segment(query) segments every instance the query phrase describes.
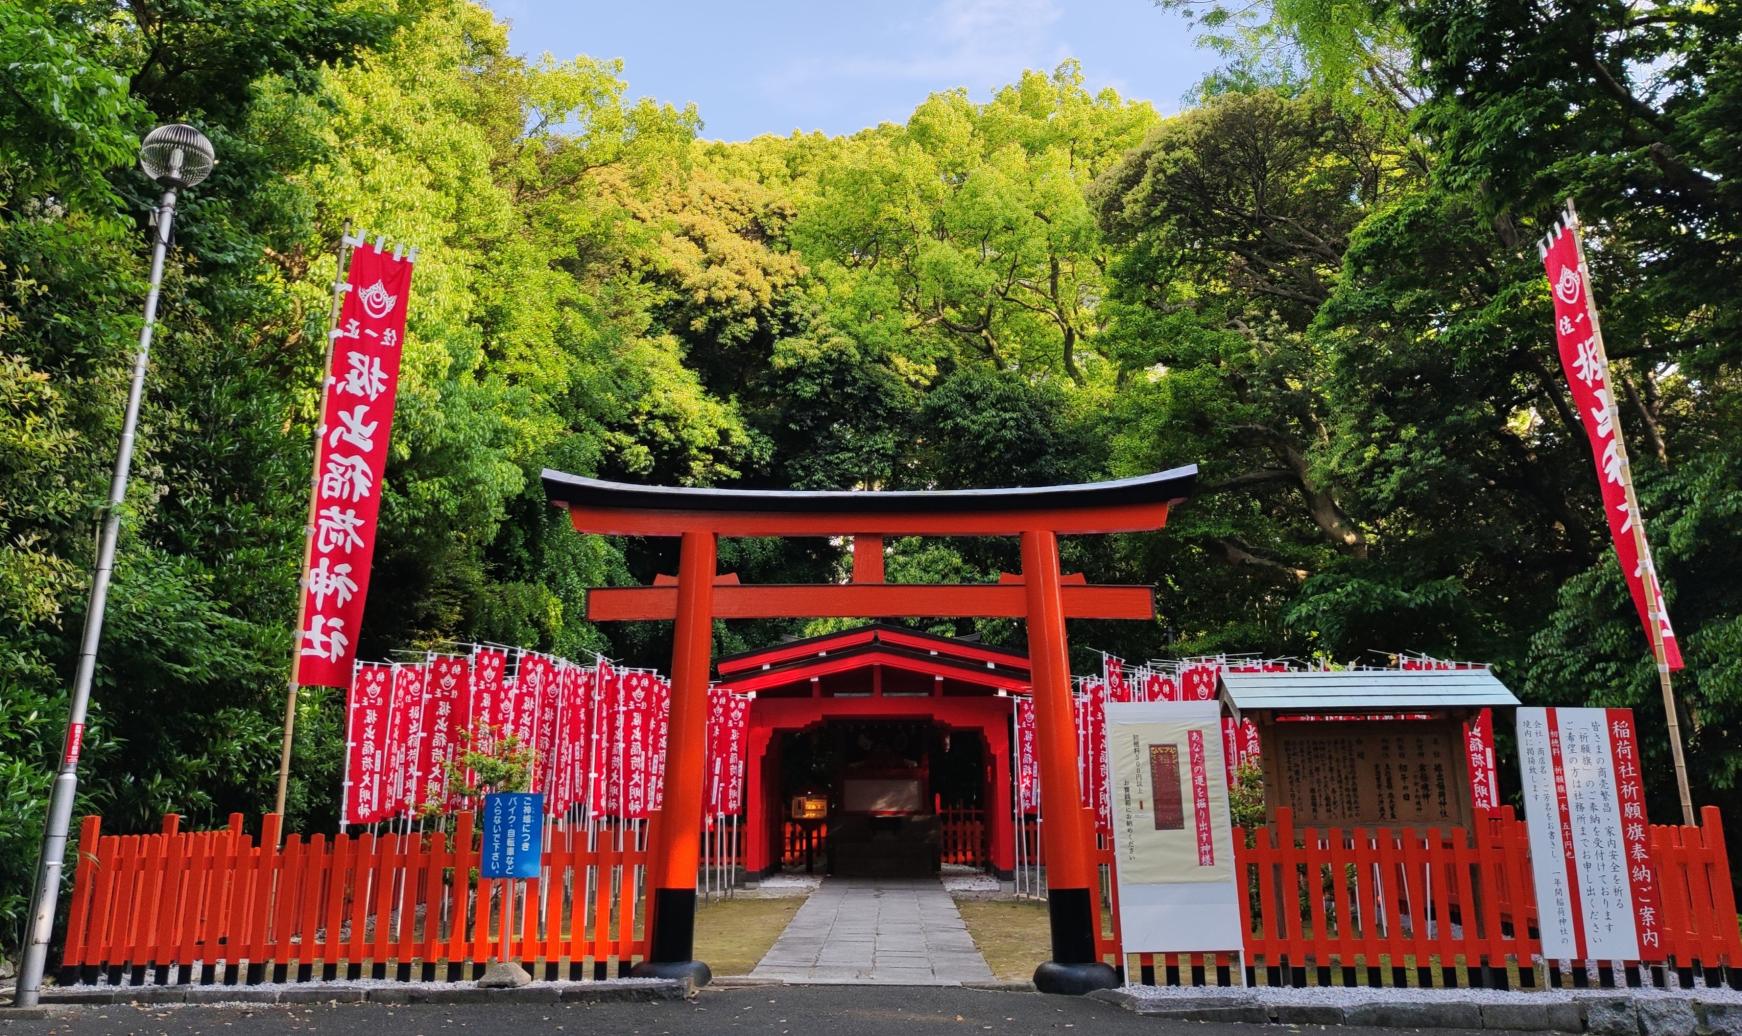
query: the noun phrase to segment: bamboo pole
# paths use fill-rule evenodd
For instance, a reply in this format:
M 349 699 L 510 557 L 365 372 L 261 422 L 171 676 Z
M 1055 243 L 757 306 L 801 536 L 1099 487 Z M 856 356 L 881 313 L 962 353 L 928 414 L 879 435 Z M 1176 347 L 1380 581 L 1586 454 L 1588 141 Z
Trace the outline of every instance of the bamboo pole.
M 1644 527 L 1644 519 L 1636 495 L 1618 407 L 1612 399 L 1609 405 L 1614 409 L 1613 436 L 1622 473 L 1621 479 L 1637 553 L 1643 568 L 1641 579 L 1647 605 L 1647 626 L 1658 675 L 1680 805 L 1685 826 L 1694 826 L 1697 822 L 1691 795 L 1676 701 L 1662 633 L 1664 609 Z M 1609 366 L 1597 308 L 1589 292 L 1592 281 L 1583 246 L 1581 229 L 1573 200 L 1566 201 L 1569 228 L 1573 234 L 1580 274 L 1586 289 L 1586 307 L 1590 319 L 1599 363 L 1607 374 Z
M 303 627 L 308 619 L 306 606 L 307 575 L 312 558 L 313 539 L 318 499 L 319 470 L 312 470 L 312 460 L 309 502 L 305 527 L 305 551 L 298 579 L 298 616 L 292 638 L 290 675 L 288 680 L 274 812 L 281 816 L 285 813 L 297 705 L 300 689 L 297 677 Z M 329 318 L 320 390 L 320 411 L 317 426 L 317 447 L 320 428 L 324 427 L 327 418 L 325 381 L 331 374 L 334 338 L 332 333 L 336 328 L 344 294 L 347 289 L 348 261 L 354 246 L 363 242 L 364 234 L 352 235 L 350 220 L 345 220 L 338 253 Z

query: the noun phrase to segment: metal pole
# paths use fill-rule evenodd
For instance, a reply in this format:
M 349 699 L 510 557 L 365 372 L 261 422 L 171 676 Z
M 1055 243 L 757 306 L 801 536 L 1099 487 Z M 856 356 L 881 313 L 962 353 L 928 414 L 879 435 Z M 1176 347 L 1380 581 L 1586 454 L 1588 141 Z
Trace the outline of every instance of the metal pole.
M 60 767 L 53 783 L 29 918 L 29 926 L 17 981 L 15 1004 L 20 1007 L 36 1006 L 52 933 L 78 780 L 77 768 L 120 527 L 121 509 L 128 482 L 135 435 L 159 301 L 161 280 L 177 195 L 174 189 L 164 191 L 155 217 L 156 230 L 149 287 L 117 458 L 102 526 L 69 711 L 68 727 Z

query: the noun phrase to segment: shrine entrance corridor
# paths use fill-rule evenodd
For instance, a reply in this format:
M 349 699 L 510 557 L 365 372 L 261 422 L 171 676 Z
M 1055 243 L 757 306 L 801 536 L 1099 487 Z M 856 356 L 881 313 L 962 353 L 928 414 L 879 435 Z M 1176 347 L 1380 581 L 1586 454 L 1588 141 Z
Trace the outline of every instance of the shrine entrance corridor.
M 994 975 L 972 940 L 952 898 L 936 878 L 903 879 L 829 878 L 807 900 L 750 977 L 799 984 L 861 983 L 903 985 L 947 985 L 992 981 Z

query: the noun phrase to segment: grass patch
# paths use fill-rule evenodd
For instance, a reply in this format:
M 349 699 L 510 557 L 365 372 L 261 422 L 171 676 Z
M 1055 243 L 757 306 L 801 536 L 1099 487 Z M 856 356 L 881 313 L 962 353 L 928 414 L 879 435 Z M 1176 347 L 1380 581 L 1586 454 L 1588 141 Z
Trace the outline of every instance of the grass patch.
M 959 900 L 957 905 L 968 931 L 993 973 L 1001 981 L 1026 981 L 1031 979 L 1037 966 L 1050 956 L 1050 930 L 1046 902 L 1030 900 Z
M 714 974 L 724 976 L 748 974 L 767 952 L 806 899 L 802 897 L 766 898 L 733 897 L 700 904 L 697 910 L 695 941 L 696 958 L 708 964 Z

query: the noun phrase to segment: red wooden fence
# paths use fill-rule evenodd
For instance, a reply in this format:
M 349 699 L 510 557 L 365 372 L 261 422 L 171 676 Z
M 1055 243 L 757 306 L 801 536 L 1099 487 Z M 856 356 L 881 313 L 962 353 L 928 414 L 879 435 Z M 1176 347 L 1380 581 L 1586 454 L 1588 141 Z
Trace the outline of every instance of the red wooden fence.
M 174 816 L 155 835 L 102 836 L 98 817 L 87 817 L 82 826 L 61 979 L 134 983 L 290 980 L 345 977 L 460 978 L 475 974 L 494 956 L 520 960 L 538 977 L 601 978 L 626 969 L 643 950 L 638 916 L 644 855 L 636 830 L 554 831 L 542 881 L 528 881 L 503 935 L 504 883 L 476 879 L 479 852 L 472 814 L 460 814 L 452 833 L 397 833 L 279 838 L 279 817 L 266 816 L 259 842 L 244 834 L 239 814 L 224 831 L 182 833 Z M 1272 827 L 1235 831 L 1235 862 L 1243 887 L 1244 960 L 1248 981 L 1390 985 L 1534 984 L 1540 951 L 1525 825 L 1508 810 L 1480 814 L 1473 830 L 1296 829 L 1286 810 Z M 1742 944 L 1718 812 L 1707 806 L 1698 827 L 1654 826 L 1651 843 L 1663 911 L 1664 955 L 1686 984 L 1697 970 L 1742 977 Z M 1135 978 L 1146 983 L 1228 983 L 1235 955 L 1139 955 Z M 1102 958 L 1123 968 L 1110 854 L 1104 847 L 1099 927 Z M 985 842 L 962 817 L 954 827 L 964 856 Z M 1597 978 L 1614 980 L 1603 961 Z
M 989 859 L 987 844 L 987 830 L 982 809 L 942 808 L 937 811 L 940 819 L 941 859 L 942 863 L 981 867 L 986 866 Z M 803 865 L 806 860 L 806 838 L 814 838 L 811 848 L 814 862 L 819 865 L 824 862 L 827 839 L 827 821 L 817 821 L 809 824 L 788 820 L 783 823 L 781 846 L 781 863 L 787 866 Z
M 1531 985 L 1540 952 L 1526 826 L 1507 810 L 1480 812 L 1474 828 L 1434 830 L 1294 828 L 1289 810 L 1279 810 L 1277 825 L 1234 833 L 1236 870 L 1245 889 L 1241 913 L 1248 980 L 1282 984 L 1449 985 Z M 1653 859 L 1663 899 L 1664 954 L 1687 983 L 1695 970 L 1742 967 L 1742 943 L 1718 811 L 1706 806 L 1699 827 L 1653 826 Z M 1140 955 L 1138 976 L 1143 983 L 1204 984 L 1215 969 L 1218 984 L 1227 984 L 1233 954 Z M 1115 886 L 1104 884 L 1102 958 L 1121 967 Z M 1600 980 L 1612 981 L 1611 963 L 1637 971 L 1637 962 L 1578 962 L 1575 971 L 1597 970 Z M 1103 870 L 1110 880 L 1111 852 L 1103 849 Z M 1548 982 L 1560 979 L 1559 962 L 1551 962 Z
M 980 867 L 986 866 L 988 858 L 986 843 L 987 833 L 983 810 L 967 808 L 943 808 L 938 811 L 941 823 L 941 857 L 943 863 Z
M 784 866 L 805 865 L 807 858 L 807 839 L 811 858 L 814 866 L 824 865 L 826 856 L 827 821 L 818 821 L 809 823 L 787 820 L 783 825 L 781 847 L 781 861 Z
M 280 818 L 267 815 L 258 842 L 243 833 L 240 814 L 221 832 L 180 833 L 178 819 L 168 816 L 159 835 L 102 836 L 97 816 L 82 822 L 61 981 L 95 981 L 100 974 L 117 983 L 278 981 L 344 977 L 471 978 L 492 958 L 518 959 L 538 978 L 602 978 L 626 970 L 643 950 L 637 906 L 645 855 L 634 830 L 554 831 L 548 838 L 543 878 L 529 881 L 510 907 L 504 897 L 511 882 L 478 880 L 479 850 L 472 813 L 462 813 L 452 832 L 290 836 L 280 845 Z

